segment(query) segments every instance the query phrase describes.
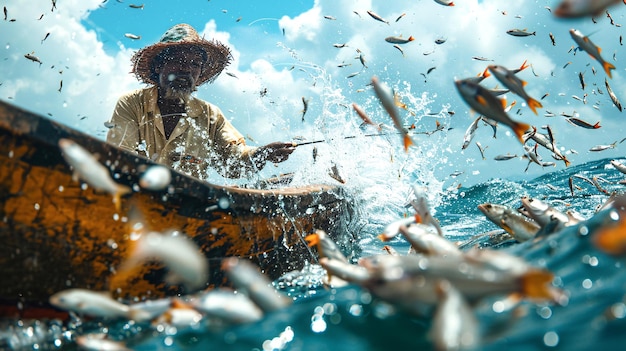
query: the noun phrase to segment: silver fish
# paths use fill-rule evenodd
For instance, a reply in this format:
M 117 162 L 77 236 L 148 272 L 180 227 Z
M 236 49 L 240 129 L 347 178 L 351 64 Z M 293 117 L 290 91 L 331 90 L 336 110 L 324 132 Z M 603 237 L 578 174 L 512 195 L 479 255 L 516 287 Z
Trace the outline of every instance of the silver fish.
M 258 268 L 248 261 L 244 259 L 239 259 L 235 257 L 231 257 L 222 261 L 222 267 L 229 279 L 238 290 L 244 293 L 258 306 L 265 312 L 269 312 L 284 308 L 292 304 L 292 300 L 279 292 L 272 286 L 272 282 L 264 275 L 259 272 Z
M 206 314 L 210 317 L 216 318 L 229 324 L 236 324 L 253 323 L 263 318 L 263 311 L 251 300 L 246 295 L 237 293 L 233 291 L 222 288 L 204 292 L 194 298 L 191 303 L 198 310 Z
M 131 248 L 130 255 L 122 264 L 119 271 L 131 271 L 134 267 L 150 260 L 157 260 L 163 262 L 169 271 L 166 281 L 170 283 L 181 283 L 191 290 L 201 289 L 205 286 L 208 276 L 208 264 L 205 257 L 201 252 L 198 246 L 184 234 L 173 231 L 166 234 L 162 234 L 158 232 L 151 232 L 139 233 L 138 238 L 134 240 Z
M 407 226 L 402 225 L 398 228 L 402 234 L 416 252 L 428 255 L 448 256 L 449 255 L 461 255 L 463 254 L 455 244 L 437 233 L 429 230 L 429 227 L 423 224 L 414 224 Z
M 522 136 L 530 127 L 530 125 L 512 120 L 504 110 L 505 101 L 501 100 L 490 93 L 487 89 L 476 83 L 470 80 L 456 80 L 455 84 L 462 98 L 473 109 L 486 117 L 509 126 L 522 144 L 524 143 Z
M 511 29 L 506 31 L 506 33 L 513 36 L 523 37 L 527 36 L 536 35 L 536 32 L 528 32 L 527 29 Z
M 473 121 L 465 132 L 463 142 L 462 149 L 466 149 L 468 147 L 472 140 L 478 127 L 478 123 L 481 119 L 480 115 Z
M 601 57 L 600 53 L 601 49 L 592 42 L 589 37 L 585 36 L 579 31 L 575 29 L 570 29 L 570 34 L 574 41 L 578 44 L 579 48 L 586 52 L 600 63 L 610 79 L 612 77 L 611 72 L 612 69 L 616 69 L 614 65 L 606 61 Z
M 132 191 L 129 187 L 116 183 L 112 178 L 109 171 L 105 166 L 98 162 L 94 156 L 75 142 L 71 140 L 63 138 L 59 140 L 59 145 L 62 155 L 68 164 L 73 168 L 74 174 L 74 179 L 79 178 L 95 189 L 107 192 L 113 196 L 113 202 L 119 211 L 121 204 L 121 196 Z
M 590 16 L 597 16 L 600 14 L 607 8 L 623 1 L 624 0 L 562 0 L 553 12 L 556 17 L 567 18 L 576 18 Z
M 517 241 L 522 242 L 534 238 L 540 227 L 537 223 L 521 215 L 514 209 L 505 205 L 489 203 L 479 204 L 478 208 L 488 219 L 512 235 Z
M 128 305 L 123 304 L 115 300 L 106 292 L 99 292 L 83 289 L 68 289 L 53 294 L 49 299 L 50 304 L 61 309 L 74 312 L 79 314 L 93 317 L 108 318 L 128 318 L 133 319 L 131 315 L 131 310 Z M 141 311 L 137 310 L 137 315 L 142 316 Z
M 517 77 L 516 74 L 528 67 L 525 61 L 519 69 L 511 70 L 499 65 L 492 65 L 488 66 L 489 71 L 504 85 L 516 94 L 522 97 L 527 103 L 529 108 L 536 114 L 537 114 L 536 108 L 541 108 L 542 104 L 537 100 L 529 96 L 524 89 L 525 82 Z
M 607 79 L 605 77 L 605 85 L 608 93 L 614 105 L 615 105 L 621 113 L 622 110 L 622 106 L 620 102 L 615 94 L 611 88 L 609 84 Z
M 472 309 L 460 291 L 456 288 L 447 280 L 441 280 L 436 285 L 436 291 L 438 299 L 437 307 L 434 314 L 429 334 L 434 343 L 437 350 L 465 350 L 474 349 L 480 344 L 480 325 Z

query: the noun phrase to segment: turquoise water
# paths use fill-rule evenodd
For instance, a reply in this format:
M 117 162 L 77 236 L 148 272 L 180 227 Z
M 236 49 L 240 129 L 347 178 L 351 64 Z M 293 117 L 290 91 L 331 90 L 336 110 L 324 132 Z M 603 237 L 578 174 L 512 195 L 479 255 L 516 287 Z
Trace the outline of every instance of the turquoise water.
M 535 349 L 585 350 L 598 347 L 608 350 L 621 349 L 626 337 L 623 332 L 626 327 L 626 272 L 623 268 L 625 258 L 609 256 L 595 248 L 589 241 L 597 227 L 607 220 L 607 212 L 595 213 L 595 208 L 609 197 L 592 185 L 575 177 L 575 195 L 570 194 L 569 178 L 575 175 L 599 178 L 607 191 L 621 191 L 623 186 L 617 183 L 624 176 L 609 165 L 608 158 L 550 173 L 530 181 L 518 182 L 495 180 L 446 194 L 434 211 L 448 237 L 454 241 L 464 241 L 477 234 L 497 228 L 475 208 L 479 203 L 490 202 L 518 206 L 521 196 L 538 197 L 561 211 L 575 211 L 590 220 L 535 241 L 502 245 L 500 249 L 524 258 L 535 266 L 544 267 L 554 273 L 554 285 L 562 289 L 568 297 L 559 305 L 524 301 L 517 308 L 497 313 L 494 303 L 502 296 L 488 297 L 473 307 L 480 324 L 482 339 L 479 350 L 524 350 Z M 325 288 L 320 282 L 325 273 L 317 265 L 310 265 L 300 272 L 293 272 L 275 281 L 276 287 L 296 300 L 291 307 L 268 314 L 259 322 L 216 330 L 203 327 L 177 329 L 161 328 L 124 321 L 75 323 L 62 325 L 57 321 L 23 321 L 21 326 L 13 325 L 10 330 L 16 340 L 22 340 L 26 349 L 33 349 L 32 342 L 37 341 L 37 348 L 57 349 L 54 340 L 64 349 L 75 349 L 74 345 L 66 340 L 72 336 L 89 332 L 107 332 L 112 339 L 123 340 L 127 347 L 138 350 L 339 350 L 433 349 L 428 333 L 431 326 L 430 318 L 417 318 L 395 309 L 356 285 L 335 289 Z M 384 244 L 363 234 L 364 252 L 379 252 Z M 409 246 L 401 238 L 389 243 L 402 253 Z M 490 246 L 489 242 L 476 241 L 483 246 Z M 30 338 L 23 336 L 30 329 Z

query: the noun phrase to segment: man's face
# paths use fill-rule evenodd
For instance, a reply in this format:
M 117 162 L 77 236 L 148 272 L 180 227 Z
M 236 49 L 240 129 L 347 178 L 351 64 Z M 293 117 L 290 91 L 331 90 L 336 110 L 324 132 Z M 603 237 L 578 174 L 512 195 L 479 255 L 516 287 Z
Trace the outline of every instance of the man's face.
M 181 98 L 186 100 L 189 96 L 195 90 L 197 82 L 202 71 L 204 60 L 202 53 L 196 50 L 182 49 L 177 50 L 171 50 L 164 55 L 162 63 L 156 66 L 155 70 L 159 75 L 159 86 L 165 93 L 165 98 Z

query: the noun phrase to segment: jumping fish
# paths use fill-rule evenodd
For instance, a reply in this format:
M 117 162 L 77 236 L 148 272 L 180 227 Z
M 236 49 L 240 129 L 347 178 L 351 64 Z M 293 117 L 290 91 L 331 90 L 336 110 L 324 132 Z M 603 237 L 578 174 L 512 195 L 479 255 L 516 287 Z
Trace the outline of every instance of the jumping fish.
M 385 38 L 385 41 L 390 43 L 397 44 L 404 44 L 414 40 L 416 39 L 412 36 L 407 37 L 409 38 L 404 38 L 401 36 L 390 36 Z
M 254 266 L 250 261 L 233 257 L 229 257 L 222 261 L 222 267 L 229 279 L 238 290 L 244 293 L 258 306 L 265 312 L 269 312 L 284 308 L 292 304 L 292 300 L 278 291 L 272 286 L 272 282 L 264 275 L 259 272 L 258 267 Z
M 429 334 L 435 345 L 437 350 L 467 350 L 474 349 L 480 344 L 480 325 L 470 305 L 460 291 L 456 288 L 447 280 L 440 280 L 436 285 L 436 292 L 438 300 Z
M 565 18 L 575 18 L 589 16 L 597 16 L 608 7 L 623 1 L 624 0 L 562 0 L 553 12 L 556 17 Z
M 74 170 L 74 179 L 79 178 L 95 189 L 107 192 L 113 196 L 113 201 L 118 211 L 121 206 L 121 196 L 132 192 L 131 188 L 114 182 L 110 175 L 109 170 L 103 165 L 97 161 L 95 157 L 82 147 L 72 140 L 62 138 L 59 141 L 59 146 L 66 161 Z
M 490 119 L 500 122 L 510 127 L 514 132 L 520 142 L 524 144 L 523 135 L 530 127 L 530 125 L 512 120 L 504 110 L 507 102 L 494 96 L 487 89 L 476 83 L 466 80 L 456 80 L 455 84 L 461 96 L 471 108 Z
M 246 296 L 228 289 L 219 288 L 204 292 L 191 301 L 193 307 L 211 317 L 216 318 L 229 324 L 236 324 L 253 323 L 263 318 L 263 311 L 251 300 Z
M 616 69 L 614 65 L 604 60 L 601 56 L 601 49 L 592 42 L 589 37 L 585 36 L 579 31 L 575 29 L 570 29 L 570 34 L 574 41 L 578 44 L 579 48 L 583 50 L 599 62 L 600 62 L 606 73 L 610 78 L 612 77 L 611 72 L 612 69 Z
M 398 230 L 411 245 L 415 252 L 427 255 L 447 256 L 450 255 L 461 255 L 463 254 L 455 244 L 437 233 L 433 232 L 426 226 L 422 224 L 414 224 L 407 226 L 401 225 Z
M 406 129 L 401 122 L 396 105 L 395 100 L 395 95 L 387 85 L 381 82 L 379 82 L 378 78 L 374 76 L 372 79 L 372 83 L 376 94 L 381 103 L 385 109 L 392 119 L 395 127 L 401 133 L 403 141 L 405 152 L 408 152 L 408 147 L 414 144 Z
M 506 31 L 506 33 L 513 36 L 523 37 L 527 36 L 536 35 L 536 32 L 528 32 L 527 29 L 511 29 Z
M 472 140 L 478 127 L 478 123 L 481 119 L 480 115 L 473 121 L 465 132 L 463 142 L 462 149 L 466 149 L 468 147 Z
M 302 113 L 301 117 L 301 121 L 304 122 L 305 119 L 304 118 L 306 113 L 308 109 L 308 106 L 309 100 L 307 99 L 303 96 L 302 98 L 303 106 L 303 110 L 300 112 Z
M 540 227 L 535 221 L 530 220 L 516 212 L 514 209 L 504 205 L 489 203 L 484 203 L 479 205 L 478 204 L 478 209 L 492 222 L 508 232 L 517 240 L 521 242 L 534 238 Z
M 149 260 L 157 260 L 163 262 L 169 271 L 166 281 L 170 283 L 181 283 L 191 290 L 199 289 L 204 287 L 208 277 L 208 265 L 205 257 L 195 243 L 185 235 L 174 231 L 164 234 L 157 232 L 148 231 L 137 236 L 138 238 L 133 240 L 133 244 L 128 258 L 122 262 L 119 272 L 131 271 L 137 266 Z
M 614 105 L 615 105 L 621 113 L 622 110 L 622 106 L 620 102 L 615 94 L 611 88 L 609 84 L 607 79 L 605 77 L 605 85 L 608 93 Z
M 381 126 L 373 122 L 365 112 L 358 104 L 354 103 L 351 105 L 359 117 L 363 120 L 363 122 L 369 125 L 376 127 L 379 132 L 383 129 L 382 128 Z
M 454 2 L 451 0 L 433 0 L 437 3 L 444 6 L 455 6 Z
M 38 57 L 34 55 L 34 52 L 30 52 L 32 53 L 26 54 L 24 56 L 25 58 L 31 61 L 39 63 L 40 67 L 42 63 L 42 62 Z
M 315 232 L 305 237 L 305 241 L 307 242 L 308 246 L 316 246 L 320 257 L 327 257 L 338 260 L 343 261 L 347 263 L 349 261 L 341 251 L 335 242 L 327 235 L 325 231 L 321 230 L 316 230 Z
M 567 120 L 566 121 L 573 125 L 574 125 L 588 129 L 597 129 L 601 127 L 599 121 L 594 124 L 592 124 L 578 118 L 573 117 L 569 117 L 565 119 Z
M 541 108 L 542 104 L 538 101 L 528 95 L 524 89 L 526 82 L 518 78 L 516 74 L 528 67 L 525 61 L 518 69 L 510 70 L 502 66 L 496 65 L 492 65 L 488 66 L 489 71 L 503 84 L 513 92 L 523 98 L 527 103 L 530 109 L 536 114 L 537 114 L 536 108 Z
M 389 22 L 383 18 L 381 16 L 370 10 L 367 11 L 367 12 L 372 18 L 376 20 L 384 23 L 389 24 Z
M 61 309 L 92 317 L 109 318 L 127 318 L 141 320 L 148 318 L 148 316 L 140 310 L 131 309 L 128 305 L 123 304 L 115 300 L 106 292 L 99 292 L 77 288 L 60 291 L 50 296 L 49 300 L 50 304 Z
M 620 172 L 624 174 L 626 174 L 626 165 L 623 164 L 615 160 L 611 160 L 610 163 L 612 166 Z

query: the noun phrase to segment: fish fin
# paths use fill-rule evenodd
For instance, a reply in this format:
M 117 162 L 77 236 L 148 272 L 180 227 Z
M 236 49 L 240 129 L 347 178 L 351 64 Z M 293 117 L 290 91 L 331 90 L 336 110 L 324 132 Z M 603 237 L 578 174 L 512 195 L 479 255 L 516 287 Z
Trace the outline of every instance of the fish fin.
M 532 98 L 529 98 L 527 102 L 527 103 L 529 107 L 536 115 L 538 114 L 536 108 L 540 108 L 543 107 L 541 103 L 538 101 Z
M 507 105 L 507 102 L 505 98 L 501 98 L 503 99 L 500 99 L 500 103 L 501 103 L 503 109 L 506 109 Z
M 527 65 L 527 60 L 525 60 L 520 67 L 518 71 L 521 71 L 529 67 L 528 63 Z
M 414 41 L 416 39 L 412 36 L 411 36 L 406 40 L 410 41 Z
M 523 123 L 516 123 L 513 128 L 513 130 L 516 135 L 518 139 L 522 144 L 522 146 L 525 142 L 523 137 L 526 131 L 531 128 L 531 126 L 527 124 Z
M 381 234 L 377 236 L 381 241 L 386 242 L 390 240 L 390 239 L 385 236 L 384 234 Z
M 615 67 L 614 65 L 610 63 L 605 61 L 603 64 L 603 67 L 605 71 L 609 77 L 610 78 L 612 78 L 611 71 L 609 70 L 614 69 L 615 69 Z
M 617 224 L 609 224 L 602 227 L 593 235 L 593 243 L 597 248 L 606 253 L 613 255 L 620 255 L 626 253 L 626 220 L 621 219 Z
M 455 6 L 454 2 L 452 2 L 447 6 Z M 624 0 L 625 1 L 626 3 L 626 0 Z
M 522 80 L 521 83 L 523 87 L 526 87 L 527 83 L 528 85 L 527 81 Z
M 320 243 L 320 239 L 318 234 L 314 233 L 313 234 L 307 235 L 304 239 L 307 243 L 309 247 L 311 247 Z
M 597 129 L 601 127 L 600 124 L 599 120 L 598 122 L 596 122 L 593 126 L 594 129 Z
M 521 277 L 521 284 L 522 292 L 525 296 L 529 298 L 542 299 L 552 299 L 554 296 L 554 292 L 549 288 L 549 284 L 553 279 L 553 274 L 547 271 L 539 270 L 532 270 L 527 273 Z
M 481 95 L 476 95 L 475 99 L 477 103 L 479 103 L 481 105 L 486 106 L 487 104 L 487 102 L 484 97 L 480 96 Z
M 405 134 L 403 138 L 404 149 L 406 153 L 407 151 L 408 153 L 408 148 L 412 145 L 414 145 L 414 143 L 411 138 L 410 138 L 408 134 Z
M 478 76 L 483 76 L 481 77 L 486 78 L 490 76 L 492 74 L 490 73 L 488 68 L 484 68 L 486 69 Z

